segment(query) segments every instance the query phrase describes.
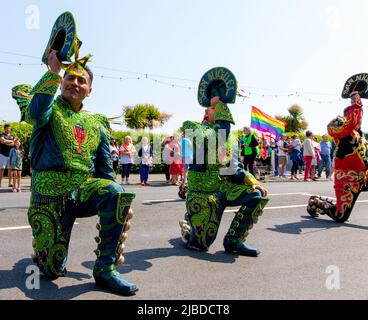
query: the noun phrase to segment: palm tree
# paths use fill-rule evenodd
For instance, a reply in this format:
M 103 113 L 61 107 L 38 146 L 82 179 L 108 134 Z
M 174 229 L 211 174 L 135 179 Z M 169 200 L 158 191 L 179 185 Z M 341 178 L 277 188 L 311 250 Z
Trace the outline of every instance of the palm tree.
M 139 104 L 133 107 L 129 106 L 124 107 L 124 120 L 127 127 L 133 129 L 143 129 L 148 128 L 152 129 L 154 128 L 163 126 L 165 122 L 167 122 L 172 116 L 172 115 L 164 112 L 160 112 L 158 108 L 153 105 L 147 104 Z
M 302 132 L 306 130 L 308 126 L 308 122 L 305 119 L 303 115 L 303 110 L 298 104 L 294 104 L 288 109 L 289 115 L 285 116 L 278 115 L 277 114 L 276 119 L 281 120 L 287 123 L 287 125 L 285 129 L 285 132 Z

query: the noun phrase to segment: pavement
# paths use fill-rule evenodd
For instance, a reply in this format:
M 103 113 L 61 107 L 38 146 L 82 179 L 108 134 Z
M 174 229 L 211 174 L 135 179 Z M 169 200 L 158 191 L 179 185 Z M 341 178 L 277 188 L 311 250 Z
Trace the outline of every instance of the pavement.
M 12 193 L 9 188 L 0 188 L 0 300 L 118 300 L 129 301 L 152 300 L 280 300 L 325 299 L 329 300 L 368 299 L 368 274 L 365 269 L 368 264 L 367 244 L 368 240 L 367 192 L 361 194 L 349 221 L 344 224 L 336 224 L 327 217 L 311 218 L 305 210 L 309 195 L 316 194 L 333 197 L 333 182 L 327 181 L 286 183 L 279 181 L 264 183 L 269 192 L 270 201 L 263 215 L 250 233 L 247 243 L 263 252 L 258 258 L 244 257 L 225 253 L 222 244 L 222 240 L 231 222 L 235 208 L 226 208 L 217 238 L 208 252 L 198 252 L 187 250 L 182 244 L 178 221 L 182 219 L 185 211 L 185 202 L 177 197 L 178 187 L 166 184 L 162 175 L 151 175 L 151 186 L 143 187 L 136 184 L 125 186 L 126 190 L 137 193 L 133 206 L 134 216 L 126 245 L 125 264 L 118 269 L 126 279 L 137 284 L 140 289 L 135 296 L 124 297 L 102 291 L 95 287 L 92 272 L 94 256 L 97 217 L 78 219 L 72 234 L 66 277 L 51 281 L 41 280 L 39 289 L 29 289 L 29 281 L 33 265 L 30 258 L 32 235 L 27 220 L 27 209 L 30 196 L 28 179 L 24 179 L 23 193 Z M 138 175 L 133 175 L 130 181 L 139 183 Z

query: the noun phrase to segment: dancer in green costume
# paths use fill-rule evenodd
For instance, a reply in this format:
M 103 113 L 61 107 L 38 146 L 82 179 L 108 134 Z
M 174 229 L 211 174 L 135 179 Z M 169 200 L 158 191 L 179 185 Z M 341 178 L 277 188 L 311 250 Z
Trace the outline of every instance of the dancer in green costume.
M 28 213 L 28 218 L 33 234 L 34 260 L 44 277 L 55 279 L 66 274 L 66 266 L 70 236 L 76 218 L 89 217 L 97 214 L 100 220 L 97 225 L 98 235 L 95 239 L 97 246 L 95 252 L 97 256 L 93 271 L 96 284 L 119 294 L 126 295 L 134 294 L 138 289 L 136 285 L 124 280 L 116 269 L 118 265 L 124 263 L 123 251 L 133 212 L 131 206 L 135 194 L 125 192 L 121 186 L 114 182 L 115 176 L 112 165 L 112 160 L 109 150 L 109 134 L 106 127 L 108 119 L 100 115 L 91 115 L 83 110 L 83 100 L 90 95 L 92 88 L 93 74 L 86 64 L 88 58 L 80 59 L 69 65 L 63 79 L 59 74 L 62 68 L 60 53 L 51 49 L 44 55 L 49 69 L 35 86 L 21 85 L 13 88 L 13 95 L 21 109 L 22 118 L 34 126 L 31 138 L 32 193 Z M 53 99 L 60 85 L 61 95 Z
M 226 103 L 235 103 L 236 93 L 236 79 L 228 69 L 220 67 L 209 70 L 202 78 L 199 86 L 198 97 L 199 103 L 206 108 L 206 116 L 202 123 L 187 121 L 183 123 L 183 128 L 193 140 L 194 161 L 189 168 L 188 182 L 186 198 L 186 210 L 185 219 L 180 222 L 183 239 L 189 249 L 207 251 L 216 238 L 223 213 L 227 206 L 240 206 L 223 241 L 226 252 L 247 256 L 257 256 L 261 253 L 244 242 L 250 230 L 257 221 L 268 201 L 267 192 L 251 174 L 243 169 L 242 165 L 239 161 L 236 139 L 230 132 L 231 126 L 235 122 Z M 218 144 L 218 152 L 213 152 Z

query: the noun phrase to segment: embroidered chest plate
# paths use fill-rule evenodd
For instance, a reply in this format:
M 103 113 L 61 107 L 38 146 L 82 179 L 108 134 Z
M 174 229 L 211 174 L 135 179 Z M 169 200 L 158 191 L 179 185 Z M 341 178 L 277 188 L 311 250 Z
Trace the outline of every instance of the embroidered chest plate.
M 83 111 L 78 113 L 74 112 L 63 105 L 63 103 L 58 101 L 54 107 L 54 112 L 52 118 L 52 129 L 57 143 L 63 155 L 63 156 L 67 170 L 72 168 L 72 171 L 87 171 L 93 156 L 96 152 L 101 139 L 100 124 L 90 115 Z

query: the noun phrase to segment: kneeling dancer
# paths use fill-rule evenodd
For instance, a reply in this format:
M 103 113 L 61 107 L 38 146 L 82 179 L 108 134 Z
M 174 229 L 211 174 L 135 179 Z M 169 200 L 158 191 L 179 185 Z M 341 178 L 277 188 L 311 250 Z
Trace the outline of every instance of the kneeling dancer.
M 13 96 L 17 101 L 21 109 L 23 119 L 33 125 L 30 147 L 32 172 L 32 184 L 30 206 L 28 212 L 28 219 L 32 228 L 34 253 L 33 258 L 45 277 L 53 279 L 66 275 L 66 266 L 69 242 L 73 226 L 76 218 L 89 217 L 95 215 L 99 216 L 96 256 L 97 258 L 93 270 L 93 274 L 96 284 L 119 294 L 126 295 L 134 294 L 138 289 L 136 285 L 124 280 L 116 269 L 124 260 L 122 255 L 132 216 L 131 204 L 136 194 L 125 192 L 121 186 L 114 182 L 115 177 L 109 147 L 108 119 L 101 115 L 94 115 L 82 110 L 84 99 L 90 95 L 92 88 L 93 73 L 86 65 L 88 57 L 78 60 L 77 53 L 73 51 L 78 46 L 70 45 L 69 50 L 48 48 L 44 57 L 49 69 L 35 86 L 21 85 L 13 88 Z M 57 20 L 56 27 L 69 30 L 74 21 L 70 13 L 65 13 Z M 60 63 L 69 59 L 70 53 L 76 53 L 75 62 L 66 67 Z M 61 95 L 53 99 L 60 85 Z M 66 70 L 63 79 L 59 74 L 62 68 Z M 79 41 L 73 34 L 71 40 Z
M 216 238 L 223 213 L 227 206 L 240 206 L 223 241 L 226 252 L 247 256 L 258 256 L 260 252 L 245 243 L 246 238 L 250 230 L 257 221 L 268 201 L 267 192 L 251 174 L 244 170 L 239 158 L 236 135 L 230 134 L 231 124 L 235 123 L 227 103 L 235 103 L 237 84 L 234 76 L 227 68 L 219 67 L 210 70 L 203 76 L 199 85 L 198 98 L 200 104 L 206 108 L 205 119 L 200 123 L 192 121 L 185 121 L 182 128 L 193 141 L 193 163 L 189 168 L 186 198 L 186 210 L 185 219 L 180 222 L 183 239 L 189 249 L 207 251 Z
M 344 87 L 342 95 L 343 98 L 351 98 L 351 105 L 344 110 L 344 115 L 336 117 L 328 125 L 328 132 L 333 138 L 336 145 L 336 154 L 334 162 L 335 171 L 334 182 L 334 186 L 336 198 L 336 202 L 316 195 L 310 197 L 308 204 L 307 210 L 310 215 L 314 217 L 325 214 L 337 222 L 342 223 L 348 220 L 350 216 L 360 192 L 367 191 L 368 166 L 367 147 L 367 142 L 364 135 L 361 130 L 361 126 L 363 113 L 361 98 L 368 98 L 368 74 L 357 74 L 348 79 Z

